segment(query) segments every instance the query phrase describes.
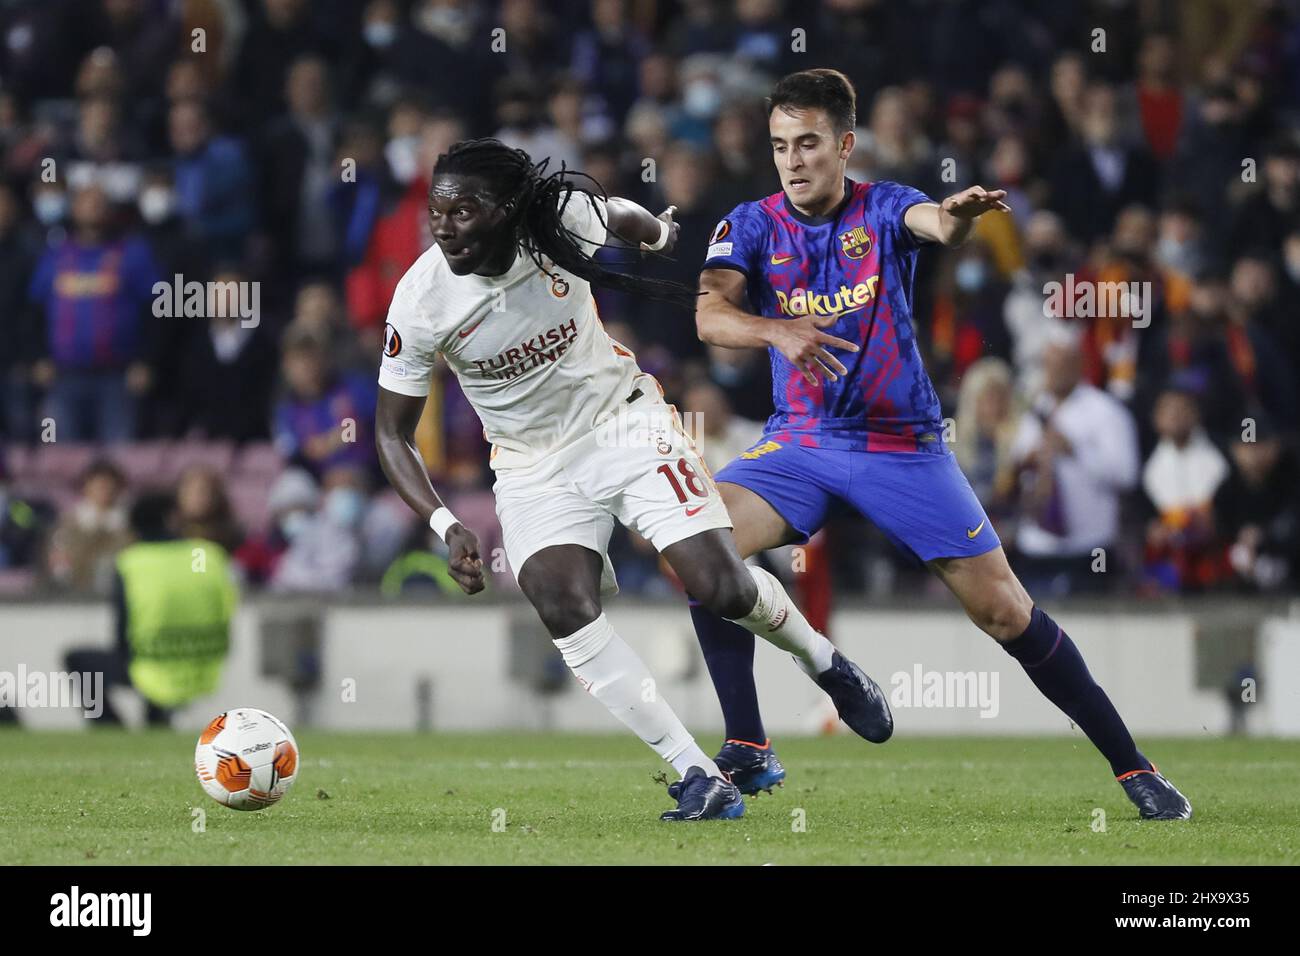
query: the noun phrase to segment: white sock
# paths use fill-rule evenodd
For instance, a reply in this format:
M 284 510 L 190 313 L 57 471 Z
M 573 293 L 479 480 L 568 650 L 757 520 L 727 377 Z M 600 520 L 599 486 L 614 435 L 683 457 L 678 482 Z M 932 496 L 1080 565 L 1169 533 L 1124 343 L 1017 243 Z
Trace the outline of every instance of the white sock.
M 762 568 L 747 566 L 758 588 L 758 598 L 754 608 L 743 618 L 735 619 L 735 623 L 793 655 L 797 664 L 811 677 L 815 677 L 831 667 L 834 648 L 828 639 L 813 629 L 785 591 L 780 581 Z
M 658 691 L 654 680 L 637 653 L 620 638 L 602 613 L 597 619 L 572 634 L 554 641 L 566 663 L 584 687 L 682 776 L 692 766 L 701 767 L 708 776 L 723 776 L 718 767 L 699 747 Z

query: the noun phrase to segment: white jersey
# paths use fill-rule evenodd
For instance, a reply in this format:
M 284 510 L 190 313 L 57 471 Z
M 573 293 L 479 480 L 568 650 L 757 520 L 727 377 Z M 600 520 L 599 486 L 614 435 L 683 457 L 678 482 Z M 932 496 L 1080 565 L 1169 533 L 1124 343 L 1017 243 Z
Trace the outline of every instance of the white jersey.
M 491 464 L 494 469 L 525 467 L 582 437 L 619 408 L 640 385 L 641 372 L 632 353 L 612 340 L 602 327 L 588 281 L 554 267 L 560 278 L 554 281 L 521 251 L 509 271 L 497 277 L 453 274 L 437 244 L 425 251 L 400 280 L 389 309 L 379 384 L 390 391 L 419 398 L 428 395 L 435 356 L 441 354 L 457 377 L 493 446 Z M 605 201 L 575 190 L 564 209 L 562 219 L 590 252 L 606 243 Z M 654 392 L 658 388 L 647 375 L 643 382 Z

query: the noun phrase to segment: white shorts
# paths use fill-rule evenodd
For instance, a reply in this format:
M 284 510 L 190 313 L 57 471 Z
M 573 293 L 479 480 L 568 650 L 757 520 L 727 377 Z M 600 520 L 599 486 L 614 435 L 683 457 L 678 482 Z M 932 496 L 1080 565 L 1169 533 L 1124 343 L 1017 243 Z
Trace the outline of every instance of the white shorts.
M 643 394 L 585 436 L 528 467 L 498 470 L 493 490 L 507 557 L 516 578 L 527 559 L 547 546 L 577 544 L 597 552 L 603 559 L 602 594 L 617 593 L 617 582 L 607 551 L 615 519 L 649 540 L 660 553 L 674 543 L 707 530 L 733 527 L 719 492 L 693 441 L 685 432 L 675 408 L 663 402 L 654 385 L 640 385 Z

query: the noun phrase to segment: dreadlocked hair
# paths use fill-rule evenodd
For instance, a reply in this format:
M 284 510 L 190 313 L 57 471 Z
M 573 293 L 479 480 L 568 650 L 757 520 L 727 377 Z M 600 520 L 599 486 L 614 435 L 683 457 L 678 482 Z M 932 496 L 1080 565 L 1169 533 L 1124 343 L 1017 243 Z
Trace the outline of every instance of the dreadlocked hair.
M 566 169 L 562 162 L 560 169 L 547 174 L 548 158 L 535 164 L 526 151 L 510 147 L 491 137 L 458 142 L 437 159 L 433 175 L 446 174 L 473 175 L 485 181 L 492 196 L 505 205 L 507 216 L 504 225 L 520 248 L 552 279 L 560 278 L 553 268 L 561 268 L 593 285 L 663 302 L 694 311 L 698 294 L 695 289 L 674 281 L 618 272 L 603 267 L 580 245 L 583 238 L 564 225 L 563 212 L 576 193 L 609 199 L 601 185 L 587 174 Z M 573 179 L 587 179 L 593 188 L 583 189 L 575 185 Z M 611 231 L 610 235 L 629 242 Z

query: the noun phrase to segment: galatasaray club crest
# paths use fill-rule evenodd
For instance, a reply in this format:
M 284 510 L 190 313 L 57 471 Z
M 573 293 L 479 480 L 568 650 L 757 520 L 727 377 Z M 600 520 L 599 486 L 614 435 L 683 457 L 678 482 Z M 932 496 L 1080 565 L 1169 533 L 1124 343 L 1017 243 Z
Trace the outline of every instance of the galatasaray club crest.
M 849 259 L 860 260 L 867 255 L 871 247 L 871 238 L 864 226 L 860 226 L 839 235 L 843 252 Z
M 551 292 L 557 298 L 563 298 L 569 293 L 569 284 L 561 277 L 557 275 L 552 277 Z

